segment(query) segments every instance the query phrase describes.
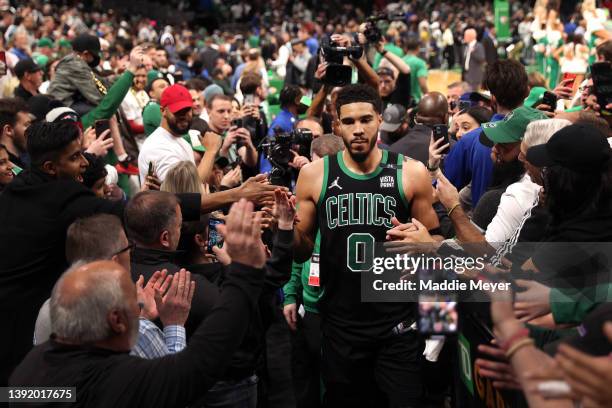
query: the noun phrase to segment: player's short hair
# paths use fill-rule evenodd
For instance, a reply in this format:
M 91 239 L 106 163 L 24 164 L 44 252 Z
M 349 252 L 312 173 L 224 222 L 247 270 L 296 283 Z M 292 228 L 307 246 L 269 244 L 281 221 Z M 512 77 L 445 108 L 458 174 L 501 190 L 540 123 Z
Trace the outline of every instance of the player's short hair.
M 377 90 L 367 85 L 361 84 L 354 84 L 343 87 L 338 93 L 336 103 L 337 114 L 340 116 L 340 108 L 344 105 L 363 102 L 372 104 L 375 111 L 379 114 L 382 112 L 382 101 Z

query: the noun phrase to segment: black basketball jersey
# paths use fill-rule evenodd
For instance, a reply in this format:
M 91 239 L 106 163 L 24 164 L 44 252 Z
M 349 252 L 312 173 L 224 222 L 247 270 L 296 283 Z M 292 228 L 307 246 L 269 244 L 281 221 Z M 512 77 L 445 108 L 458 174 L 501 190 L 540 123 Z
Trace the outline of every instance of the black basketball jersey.
M 324 158 L 324 174 L 322 190 L 317 205 L 317 213 L 321 239 L 320 250 L 320 272 L 323 291 L 319 306 L 326 327 L 338 335 L 354 341 L 378 340 L 390 336 L 394 327 L 414 316 L 412 307 L 404 303 L 366 303 L 361 301 L 361 274 L 371 272 L 371 261 L 374 251 L 374 245 L 385 241 L 386 231 L 392 228 L 391 217 L 397 217 L 402 223 L 410 219 L 410 207 L 403 191 L 402 172 L 403 156 L 382 149 L 381 163 L 372 173 L 363 175 L 351 172 L 344 163 L 342 153 Z

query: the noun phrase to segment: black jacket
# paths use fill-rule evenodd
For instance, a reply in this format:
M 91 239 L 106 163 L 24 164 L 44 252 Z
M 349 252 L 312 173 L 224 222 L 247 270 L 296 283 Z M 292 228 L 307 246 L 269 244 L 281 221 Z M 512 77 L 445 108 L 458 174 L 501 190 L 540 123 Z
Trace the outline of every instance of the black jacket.
M 15 371 L 10 380 L 11 386 L 65 386 L 76 387 L 76 402 L 63 404 L 49 403 L 35 406 L 98 407 L 184 407 L 206 392 L 219 378 L 230 362 L 230 358 L 242 340 L 256 306 L 263 282 L 263 270 L 251 268 L 240 264 L 232 264 L 231 268 L 218 301 L 206 321 L 202 323 L 183 351 L 160 358 L 148 360 L 130 355 L 126 352 L 117 352 L 91 347 L 61 345 L 52 340 L 34 348 Z M 25 407 L 31 404 L 18 404 Z
M 20 84 L 14 91 L 14 96 L 22 99 L 27 102 L 33 95 L 33 94 L 28 91 Z
M 402 154 L 415 160 L 420 161 L 424 164 L 427 164 L 429 153 L 429 144 L 431 136 L 431 128 L 426 126 L 417 124 L 402 137 L 389 146 L 389 151 Z
M 5 384 L 11 371 L 31 348 L 35 321 L 40 307 L 50 295 L 53 285 L 68 266 L 65 256 L 66 231 L 70 224 L 77 219 L 99 213 L 108 213 L 122 217 L 125 205 L 123 201 L 112 201 L 96 197 L 93 192 L 74 180 L 57 180 L 37 170 L 25 170 L 7 185 L 0 196 L 0 310 L 8 329 L 0 341 L 0 386 Z M 185 219 L 199 218 L 200 194 L 180 195 L 182 208 Z
M 264 356 L 265 336 L 272 320 L 277 290 L 283 286 L 290 278 L 292 261 L 292 253 L 293 231 L 279 231 L 274 238 L 274 244 L 271 257 L 266 264 L 266 272 L 263 290 L 258 299 L 258 307 L 253 310 L 250 323 L 242 343 L 231 359 L 230 365 L 222 380 L 241 380 L 254 374 L 256 368 Z M 210 294 L 213 304 L 221 295 L 223 285 L 228 275 L 229 270 L 218 263 L 185 266 L 192 274 L 202 278 L 210 286 L 218 288 L 217 294 Z M 194 303 L 196 299 L 194 294 Z
M 154 273 L 163 269 L 167 269 L 169 275 L 179 271 L 180 267 L 174 263 L 176 252 L 143 248 L 136 246 L 132 252 L 131 257 L 131 275 L 135 282 L 142 274 L 146 283 Z M 219 296 L 219 290 L 217 286 L 212 284 L 203 277 L 195 274 L 191 278 L 196 282 L 196 286 L 191 308 L 188 319 L 185 325 L 186 333 L 188 338 L 194 333 L 202 320 L 210 314 L 215 303 Z

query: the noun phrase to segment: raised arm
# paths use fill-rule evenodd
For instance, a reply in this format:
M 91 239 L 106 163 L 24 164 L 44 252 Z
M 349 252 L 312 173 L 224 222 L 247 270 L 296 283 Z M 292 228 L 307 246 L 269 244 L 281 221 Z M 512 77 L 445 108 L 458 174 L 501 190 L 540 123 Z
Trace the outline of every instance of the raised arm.
M 296 187 L 297 211 L 299 221 L 294 230 L 294 260 L 299 263 L 304 262 L 310 258 L 314 247 L 317 211 L 316 206 L 325 184 L 324 176 L 327 160 L 327 157 L 304 166 L 300 171 Z
M 403 183 L 404 193 L 411 205 L 411 213 L 412 217 L 418 220 L 430 231 L 438 229 L 440 225 L 436 214 L 433 208 L 433 190 L 428 172 L 423 164 L 417 161 L 408 159 L 403 161 L 403 179 L 407 181 Z
M 376 44 L 376 50 L 381 54 L 383 58 L 387 59 L 390 63 L 398 69 L 400 73 L 406 74 L 410 74 L 410 67 L 398 56 L 391 52 L 387 51 L 384 47 L 384 41 L 381 41 Z

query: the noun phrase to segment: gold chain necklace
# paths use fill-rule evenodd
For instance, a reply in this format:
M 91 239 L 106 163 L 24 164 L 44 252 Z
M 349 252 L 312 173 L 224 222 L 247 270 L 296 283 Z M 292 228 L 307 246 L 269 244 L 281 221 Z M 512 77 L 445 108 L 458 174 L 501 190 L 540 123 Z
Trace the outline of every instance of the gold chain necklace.
M 99 80 L 93 72 L 91 72 L 92 77 L 95 84 L 101 94 L 106 95 L 107 93 L 107 89 L 103 83 Z

